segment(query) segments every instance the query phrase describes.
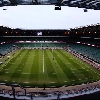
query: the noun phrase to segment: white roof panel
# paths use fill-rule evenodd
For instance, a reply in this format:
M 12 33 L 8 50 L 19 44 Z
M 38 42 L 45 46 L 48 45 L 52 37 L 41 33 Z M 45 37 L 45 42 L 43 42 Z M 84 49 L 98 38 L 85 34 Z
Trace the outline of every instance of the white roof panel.
M 84 12 L 83 9 L 84 8 L 79 8 L 63 6 L 61 8 L 63 9 L 58 11 L 56 10 L 54 10 L 55 5 L 19 5 L 17 6 L 9 6 L 3 7 L 6 8 L 7 8 L 7 10 L 3 10 L 3 8 L 1 8 L 0 9 L 0 25 L 8 26 L 12 28 L 16 28 L 29 29 L 66 29 L 78 27 L 88 25 L 99 23 L 100 23 L 100 11 L 98 10 L 88 10 L 88 12 Z

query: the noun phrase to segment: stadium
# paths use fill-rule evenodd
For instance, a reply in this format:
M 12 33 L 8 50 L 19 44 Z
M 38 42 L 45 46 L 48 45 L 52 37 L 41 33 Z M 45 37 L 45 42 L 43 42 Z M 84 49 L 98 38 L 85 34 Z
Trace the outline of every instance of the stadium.
M 81 100 L 99 100 L 100 88 L 100 29 L 100 1 L 96 0 L 95 1 L 85 0 L 43 0 L 0 0 L 0 59 L 0 99 L 9 100 L 16 100 L 14 99 L 23 100 Z

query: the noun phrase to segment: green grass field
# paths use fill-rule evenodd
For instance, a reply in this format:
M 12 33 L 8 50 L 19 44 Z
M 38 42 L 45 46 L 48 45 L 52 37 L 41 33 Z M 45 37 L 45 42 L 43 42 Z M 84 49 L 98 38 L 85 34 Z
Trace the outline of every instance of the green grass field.
M 55 86 L 57 87 L 67 85 L 65 86 L 80 84 L 90 82 L 92 82 L 100 79 L 100 72 L 81 60 L 72 55 L 64 50 L 26 50 L 18 50 L 15 55 L 11 56 L 9 60 L 7 60 L 4 64 L 0 65 L 0 82 L 4 82 L 14 84 L 19 84 L 23 86 L 39 87 L 43 87 L 43 84 L 46 84 L 46 87 L 51 87 Z

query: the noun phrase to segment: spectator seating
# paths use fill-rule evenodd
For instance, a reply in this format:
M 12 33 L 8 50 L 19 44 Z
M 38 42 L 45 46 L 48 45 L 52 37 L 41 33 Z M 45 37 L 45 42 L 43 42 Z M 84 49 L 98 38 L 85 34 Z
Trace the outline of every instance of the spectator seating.
M 65 47 L 66 45 L 66 43 L 40 43 L 36 42 L 38 43 L 16 43 L 17 46 L 22 47 Z
M 1 44 L 0 47 L 0 53 L 1 55 L 5 55 L 9 53 L 15 49 L 14 44 Z
M 99 62 L 100 64 L 100 49 L 95 47 L 93 47 L 89 45 L 80 44 L 74 43 L 75 44 L 71 43 L 69 44 L 71 49 L 74 51 L 79 53 L 92 59 L 95 61 Z

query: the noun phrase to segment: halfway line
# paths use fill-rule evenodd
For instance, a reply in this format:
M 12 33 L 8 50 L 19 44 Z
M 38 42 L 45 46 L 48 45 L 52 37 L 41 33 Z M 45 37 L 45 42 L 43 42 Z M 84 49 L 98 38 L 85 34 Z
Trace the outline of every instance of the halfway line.
M 44 49 L 43 51 L 43 75 L 44 73 Z

